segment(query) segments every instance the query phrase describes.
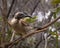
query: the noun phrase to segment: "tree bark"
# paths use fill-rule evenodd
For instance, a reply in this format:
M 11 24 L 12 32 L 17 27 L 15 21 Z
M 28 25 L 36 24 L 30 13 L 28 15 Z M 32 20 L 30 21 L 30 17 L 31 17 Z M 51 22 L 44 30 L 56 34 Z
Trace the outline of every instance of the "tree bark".
M 7 17 L 7 0 L 2 0 L 2 8 L 3 6 L 2 11 L 2 27 L 1 34 L 2 32 L 1 39 L 1 44 L 3 47 L 4 48 L 4 43 L 7 41 L 5 40 L 6 38 L 5 39 L 6 32 L 7 20 L 6 15 Z

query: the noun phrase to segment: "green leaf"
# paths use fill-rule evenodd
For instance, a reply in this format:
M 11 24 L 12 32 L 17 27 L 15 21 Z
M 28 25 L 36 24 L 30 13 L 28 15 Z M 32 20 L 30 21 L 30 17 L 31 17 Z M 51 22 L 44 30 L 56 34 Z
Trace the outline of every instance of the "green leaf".
M 0 15 L 0 20 L 1 22 L 2 18 Z
M 56 22 L 54 23 L 55 27 L 59 27 L 60 26 L 60 22 Z
M 58 34 L 56 30 L 56 48 L 58 48 Z
M 56 14 L 57 13 L 60 11 L 60 7 L 59 6 L 56 10 Z
M 53 15 L 54 19 L 56 18 L 56 13 L 55 11 Z
M 35 16 L 32 18 L 30 18 L 26 19 L 26 22 L 31 23 L 35 22 L 37 17 Z
M 60 0 L 52 0 L 52 4 L 54 5 L 60 3 Z
M 60 7 L 58 7 L 54 13 L 53 18 L 54 16 L 54 20 L 56 18 L 56 14 L 59 13 L 60 9 Z
M 56 35 L 56 32 L 50 32 L 50 34 L 55 35 Z
M 11 38 L 12 34 L 12 29 L 9 29 L 7 32 L 8 35 L 6 37 L 7 42 L 9 42 Z
M 37 17 L 38 16 L 34 16 L 33 19 L 36 19 Z

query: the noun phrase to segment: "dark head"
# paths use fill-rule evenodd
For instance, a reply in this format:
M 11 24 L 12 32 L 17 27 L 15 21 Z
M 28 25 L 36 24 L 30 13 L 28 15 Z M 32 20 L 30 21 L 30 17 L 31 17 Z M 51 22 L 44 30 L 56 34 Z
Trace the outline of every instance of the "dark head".
M 19 20 L 23 18 L 28 17 L 33 18 L 25 13 L 21 12 L 17 12 L 15 15 L 15 19 L 18 19 Z

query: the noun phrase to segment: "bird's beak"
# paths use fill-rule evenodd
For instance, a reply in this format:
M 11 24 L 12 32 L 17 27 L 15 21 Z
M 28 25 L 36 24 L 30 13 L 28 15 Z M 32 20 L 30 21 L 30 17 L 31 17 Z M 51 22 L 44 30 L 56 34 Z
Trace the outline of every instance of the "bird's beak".
M 33 18 L 30 16 L 24 16 L 26 17 Z

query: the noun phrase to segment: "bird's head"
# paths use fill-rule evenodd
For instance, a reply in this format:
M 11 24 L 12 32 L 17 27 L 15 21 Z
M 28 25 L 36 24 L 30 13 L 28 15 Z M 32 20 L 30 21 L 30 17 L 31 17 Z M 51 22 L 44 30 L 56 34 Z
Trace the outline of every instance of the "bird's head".
M 10 23 L 13 25 L 15 24 L 23 21 L 24 22 L 27 22 L 25 21 L 27 17 L 28 18 L 33 18 L 31 16 L 26 14 L 27 13 L 22 12 L 19 12 L 15 13 L 15 14 L 13 18 Z
M 19 20 L 27 17 L 32 18 L 29 14 L 28 16 L 27 13 L 21 12 L 17 12 L 15 15 L 15 19 Z

